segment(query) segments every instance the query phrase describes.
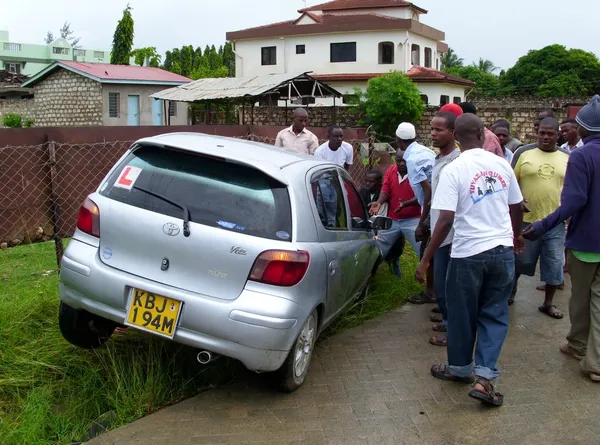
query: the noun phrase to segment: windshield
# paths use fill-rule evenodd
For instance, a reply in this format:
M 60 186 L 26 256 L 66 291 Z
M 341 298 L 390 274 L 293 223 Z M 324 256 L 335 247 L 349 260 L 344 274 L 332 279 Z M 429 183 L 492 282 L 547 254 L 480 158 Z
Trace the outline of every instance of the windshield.
M 128 156 L 109 178 L 99 193 L 109 198 L 144 209 L 182 219 L 183 215 L 181 208 L 137 188 L 141 188 L 159 195 L 187 208 L 192 222 L 264 238 L 289 241 L 291 236 L 291 213 L 288 190 L 285 186 L 257 169 L 220 159 L 172 149 L 153 146 L 141 146 Z

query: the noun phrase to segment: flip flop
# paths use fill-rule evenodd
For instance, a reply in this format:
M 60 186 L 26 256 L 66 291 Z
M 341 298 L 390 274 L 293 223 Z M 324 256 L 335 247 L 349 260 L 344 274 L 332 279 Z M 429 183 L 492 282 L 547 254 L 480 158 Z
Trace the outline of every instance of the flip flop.
M 558 311 L 556 306 L 554 305 L 550 305 L 548 306 L 542 306 L 538 307 L 538 310 L 543 313 L 554 319 L 555 319 L 559 320 L 564 318 L 564 314 Z M 550 312 L 550 308 L 551 310 L 553 307 L 557 311 L 553 312 Z
M 441 310 L 440 310 L 439 306 L 436 305 L 431 311 L 432 313 L 441 314 Z
M 429 343 L 435 346 L 446 347 L 447 347 L 447 337 L 443 337 L 435 336 L 431 338 L 430 337 Z
M 430 317 L 430 321 L 434 323 L 439 323 L 443 322 L 443 317 L 439 314 L 432 314 Z
M 581 361 L 583 358 L 583 356 L 577 353 L 577 352 L 567 341 L 560 346 L 560 351 L 564 354 L 576 360 Z
M 434 324 L 432 328 L 434 332 L 439 332 L 443 333 L 447 332 L 447 327 L 440 323 L 436 324 Z

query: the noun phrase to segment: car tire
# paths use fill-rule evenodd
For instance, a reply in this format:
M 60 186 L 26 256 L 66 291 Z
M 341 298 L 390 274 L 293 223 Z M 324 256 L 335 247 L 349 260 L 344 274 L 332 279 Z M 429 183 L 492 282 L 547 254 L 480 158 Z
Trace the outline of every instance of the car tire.
M 306 320 L 287 357 L 286 360 L 280 369 L 274 373 L 275 382 L 279 390 L 283 392 L 290 393 L 295 391 L 302 386 L 305 380 L 309 367 L 318 334 L 318 313 L 315 309 Z
M 93 349 L 102 346 L 111 336 L 118 325 L 111 321 L 95 315 L 83 310 L 74 309 L 61 301 L 59 311 L 59 328 L 64 338 L 70 343 L 81 348 L 88 349 Z

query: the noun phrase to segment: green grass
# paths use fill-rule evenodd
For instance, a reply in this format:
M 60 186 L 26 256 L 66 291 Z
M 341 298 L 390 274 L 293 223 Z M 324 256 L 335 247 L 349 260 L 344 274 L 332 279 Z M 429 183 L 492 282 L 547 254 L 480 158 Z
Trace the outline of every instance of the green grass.
M 159 409 L 196 394 L 205 388 L 230 381 L 239 372 L 239 365 L 232 361 L 222 360 L 209 367 L 200 367 L 195 360 L 195 351 L 190 348 L 132 331 L 114 336 L 105 347 L 95 351 L 82 350 L 70 345 L 62 338 L 57 325 L 58 304 L 57 275 L 53 242 L 21 246 L 0 252 L 0 445 L 39 444 L 66 444 L 84 439 L 91 425 L 108 419 L 111 429 L 123 425 Z M 355 326 L 395 308 L 420 289 L 412 277 L 416 264 L 416 256 L 408 254 L 401 261 L 406 276 L 402 282 L 391 276 L 385 266 L 381 267 L 374 282 L 372 294 L 365 300 L 353 306 L 328 330 L 327 335 Z

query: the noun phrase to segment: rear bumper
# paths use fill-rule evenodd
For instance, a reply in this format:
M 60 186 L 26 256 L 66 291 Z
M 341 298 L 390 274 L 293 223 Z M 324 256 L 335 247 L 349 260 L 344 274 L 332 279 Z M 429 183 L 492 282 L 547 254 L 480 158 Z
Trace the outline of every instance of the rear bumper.
M 82 309 L 119 323 L 125 323 L 130 293 L 134 287 L 182 301 L 183 307 L 173 341 L 207 350 L 239 360 L 249 369 L 258 372 L 274 371 L 281 367 L 312 308 L 306 309 L 288 299 L 245 289 L 236 300 L 222 300 L 189 292 L 125 273 L 109 267 L 99 260 L 96 248 L 73 238 L 66 250 L 60 275 L 59 292 L 61 300 L 75 309 Z

